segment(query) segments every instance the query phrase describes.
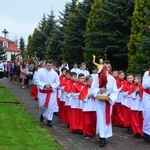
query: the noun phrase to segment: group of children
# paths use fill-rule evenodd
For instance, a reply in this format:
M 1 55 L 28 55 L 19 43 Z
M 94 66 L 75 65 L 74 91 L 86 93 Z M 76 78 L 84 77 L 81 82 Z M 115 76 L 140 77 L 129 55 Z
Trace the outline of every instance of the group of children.
M 100 107 L 107 107 L 108 102 L 100 101 L 96 99 L 97 96 L 100 91 L 99 83 L 99 79 L 97 71 L 98 71 L 96 67 L 93 67 L 93 74 L 85 76 L 83 73 L 77 74 L 76 72 L 72 72 L 66 68 L 62 66 L 61 71 L 59 76 L 60 84 L 57 90 L 57 98 L 58 112 L 58 116 L 63 124 L 67 124 L 70 131 L 76 133 L 83 134 L 86 139 L 91 137 L 98 133 L 101 135 L 103 134 L 98 128 L 105 128 L 103 125 L 107 126 L 107 120 L 105 117 L 102 122 L 97 120 L 107 114 L 101 114 L 105 108 L 102 108 L 102 112 Z M 142 96 L 143 92 L 142 81 L 142 75 L 136 75 L 135 77 L 131 74 L 127 74 L 125 79 L 125 71 L 114 71 L 109 73 L 109 75 L 114 77 L 115 81 L 116 81 L 115 85 L 112 81 L 111 85 L 116 87 L 117 91 L 116 89 L 115 95 L 117 92 L 117 97 L 113 106 L 112 110 L 110 109 L 110 113 L 112 121 L 114 125 L 127 128 L 128 133 L 133 133 L 137 137 L 142 137 L 143 133 L 142 128 L 143 123 L 142 108 Z M 100 136 L 101 142 L 102 144 L 99 146 L 105 146 L 105 138 L 112 136 L 110 131 L 108 135 L 104 130 L 104 135 L 105 136 Z M 34 96 L 36 99 L 38 96 L 38 91 L 36 90 L 36 94 Z M 36 87 L 36 85 L 32 86 L 36 89 Z M 32 87 L 32 95 L 34 91 Z M 112 79 L 111 77 L 108 78 Z M 109 91 L 109 85 L 108 88 Z M 111 95 L 111 89 L 110 92 Z
M 142 76 L 139 74 L 134 76 L 131 74 L 127 74 L 126 77 L 126 81 L 125 78 L 125 73 L 122 71 L 114 71 L 114 77 L 115 77 L 118 90 L 118 96 L 113 107 L 112 116 L 112 118 L 113 124 L 118 126 L 127 128 L 127 132 L 129 133 L 133 133 L 136 137 L 142 137 L 143 133 L 143 129 L 142 128 L 143 124 L 142 107 L 142 97 L 143 93 L 142 80 Z
M 58 95 L 59 101 L 58 103 L 59 107 L 59 111 L 58 115 L 62 122 L 63 123 L 68 124 L 69 130 L 72 132 L 84 133 L 82 134 L 86 137 L 84 138 L 88 138 L 96 134 L 96 113 L 95 98 L 96 94 L 94 90 L 94 87 L 92 87 L 92 82 L 93 80 L 91 75 L 86 76 L 86 78 L 81 72 L 78 76 L 78 80 L 77 78 L 77 74 L 75 72 L 71 72 L 65 68 L 61 69 L 62 74 L 60 77 L 60 79 L 59 96 Z

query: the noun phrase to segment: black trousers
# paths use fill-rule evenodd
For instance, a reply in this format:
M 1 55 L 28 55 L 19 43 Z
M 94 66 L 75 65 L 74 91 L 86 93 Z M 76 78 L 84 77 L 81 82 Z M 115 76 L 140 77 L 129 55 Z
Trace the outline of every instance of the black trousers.
M 0 77 L 2 80 L 3 77 L 3 73 L 5 72 L 0 72 Z

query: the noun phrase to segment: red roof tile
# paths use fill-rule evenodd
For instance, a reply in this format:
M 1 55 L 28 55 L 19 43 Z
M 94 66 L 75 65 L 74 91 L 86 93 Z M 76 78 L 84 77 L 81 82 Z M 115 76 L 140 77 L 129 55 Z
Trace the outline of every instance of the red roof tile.
M 17 44 L 13 41 L 9 39 L 6 38 L 5 40 L 5 38 L 0 36 L 0 41 L 2 41 L 2 42 L 6 40 L 8 43 L 8 47 L 6 49 L 7 52 L 21 52 L 21 50 L 17 48 Z

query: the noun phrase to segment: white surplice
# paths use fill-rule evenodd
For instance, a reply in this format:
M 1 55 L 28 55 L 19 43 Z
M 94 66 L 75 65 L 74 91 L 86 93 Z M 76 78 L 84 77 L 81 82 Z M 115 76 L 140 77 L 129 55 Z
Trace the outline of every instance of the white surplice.
M 98 73 L 93 73 L 91 74 L 93 81 L 91 87 L 96 88 L 100 87 L 99 86 L 99 82 Z
M 135 92 L 134 92 L 131 94 L 132 100 L 131 110 L 138 111 L 142 111 L 143 109 L 143 101 L 139 94 L 138 94 Z
M 143 94 L 143 119 L 144 117 L 143 124 L 143 132 L 149 135 L 150 135 L 150 94 L 149 94 L 145 92 Z M 144 73 L 143 80 L 142 84 L 144 89 L 149 89 L 150 91 L 150 80 L 149 71 L 147 71 Z
M 41 108 L 45 103 L 46 97 L 47 94 L 45 93 L 40 92 L 40 90 L 47 90 L 49 89 L 44 89 L 45 84 L 50 84 L 52 87 L 52 92 L 50 96 L 49 105 L 48 103 L 48 108 L 44 107 L 43 112 L 42 112 L 44 117 L 48 120 L 52 120 L 53 118 L 53 114 L 56 110 L 57 100 L 57 89 L 59 85 L 60 81 L 59 83 L 59 77 L 57 73 L 52 69 L 50 71 L 45 68 L 40 68 L 42 69 L 39 69 L 35 78 L 35 82 L 39 89 L 38 96 L 39 107 Z
M 85 69 L 83 70 L 80 69 L 79 73 L 83 73 L 85 77 L 89 75 L 90 75 L 89 71 Z
M 109 125 L 106 124 L 106 111 L 105 113 L 106 106 L 106 102 L 104 101 L 96 100 L 96 108 L 97 118 L 97 122 L 96 133 L 99 134 L 100 139 L 101 138 L 107 138 L 112 136 L 112 124 L 111 121 Z M 112 112 L 112 107 L 115 102 L 116 98 L 117 100 L 118 92 L 116 84 L 116 81 L 114 77 L 108 74 L 107 78 L 107 82 L 106 89 L 108 96 L 109 94 L 110 101 L 109 99 L 110 107 L 110 117 Z
M 87 96 L 84 100 L 83 98 L 83 106 L 82 110 L 83 112 L 96 111 L 95 100 L 93 97 L 89 97 Z M 88 95 L 90 94 L 91 95 L 95 96 L 95 88 L 88 88 Z

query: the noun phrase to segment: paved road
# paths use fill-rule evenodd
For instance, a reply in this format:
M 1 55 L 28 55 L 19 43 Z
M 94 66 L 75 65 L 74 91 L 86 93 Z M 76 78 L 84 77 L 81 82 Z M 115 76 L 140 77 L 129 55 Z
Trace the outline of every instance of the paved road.
M 113 126 L 113 133 L 114 133 L 113 137 L 109 138 L 105 147 L 103 148 L 99 147 L 99 140 L 98 136 L 93 137 L 90 139 L 84 139 L 83 135 L 79 135 L 74 133 L 70 133 L 70 132 L 67 127 L 68 126 L 63 125 L 60 123 L 60 119 L 56 116 L 55 115 L 53 122 L 53 126 L 50 128 L 46 126 L 46 121 L 45 121 L 41 124 L 55 139 L 65 150 L 97 150 L 101 149 L 108 150 L 150 150 L 150 144 L 145 143 L 142 139 L 138 139 L 136 138 L 132 135 L 126 133 L 126 129 L 118 127 Z M 6 78 L 2 78 L 4 79 L 0 79 L 0 83 L 2 83 L 13 95 L 17 97 L 24 108 L 34 117 L 39 121 L 38 102 L 30 97 L 30 91 L 31 85 L 30 87 L 26 89 L 22 89 L 21 86 L 12 83 Z

